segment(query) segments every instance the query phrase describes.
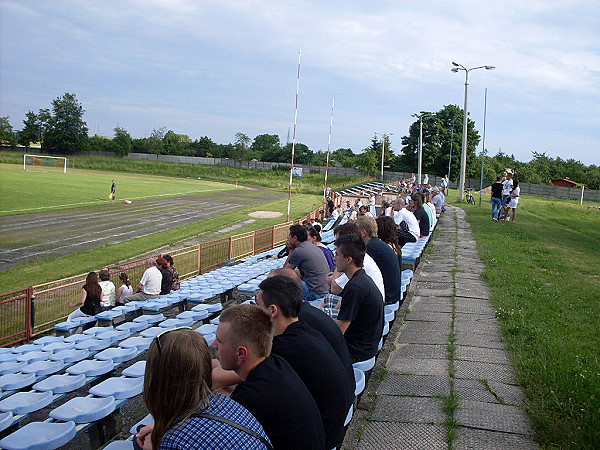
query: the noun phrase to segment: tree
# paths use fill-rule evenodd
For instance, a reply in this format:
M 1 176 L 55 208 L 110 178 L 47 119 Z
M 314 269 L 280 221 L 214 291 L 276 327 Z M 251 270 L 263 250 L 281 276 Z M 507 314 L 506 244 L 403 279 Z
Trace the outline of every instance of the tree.
M 163 153 L 163 140 L 166 134 L 167 129 L 165 126 L 160 128 L 152 130 L 151 135 L 148 139 L 147 146 L 149 152 L 157 155 Z
M 281 150 L 279 136 L 277 135 L 262 134 L 255 137 L 251 147 L 253 151 L 258 158 L 263 161 L 272 161 L 269 159 L 269 155 Z
M 40 122 L 37 115 L 32 111 L 28 111 L 26 114 L 26 118 L 23 122 L 24 126 L 19 135 L 19 143 L 24 146 L 28 148 L 32 142 L 37 142 L 41 141 L 42 131 Z
M 171 130 L 169 130 L 163 138 L 163 151 L 167 154 L 176 155 L 180 155 L 185 154 L 188 147 L 192 140 L 186 135 L 176 133 Z
M 117 127 L 113 130 L 115 134 L 112 140 L 112 148 L 114 153 L 119 156 L 123 157 L 128 155 L 132 151 L 133 145 L 133 141 L 131 136 L 123 127 Z
M 7 143 L 11 146 L 14 146 L 16 142 L 14 134 L 13 128 L 9 121 L 9 116 L 2 116 L 0 119 L 0 140 L 4 142 L 1 143 Z
M 231 153 L 233 158 L 240 161 L 244 160 L 248 160 L 250 155 L 250 151 L 251 139 L 245 134 L 238 131 L 235 135 L 235 139 L 233 148 Z
M 448 173 L 448 166 L 450 155 L 450 148 L 452 148 L 452 156 L 451 179 L 457 179 L 459 175 L 461 157 L 463 112 L 457 105 L 446 105 L 434 115 L 423 116 L 423 139 L 422 172 L 442 175 Z M 410 126 L 408 135 L 402 138 L 401 156 L 397 159 L 394 169 L 407 172 L 417 172 L 420 123 L 419 118 Z M 469 118 L 467 129 L 467 163 L 466 170 L 467 176 L 478 176 L 479 167 L 475 151 L 480 139 L 479 134 L 475 128 L 475 123 Z
M 84 148 L 88 138 L 88 130 L 86 122 L 82 120 L 85 111 L 76 98 L 75 94 L 66 93 L 61 97 L 56 98 L 52 103 L 52 115 L 48 121 L 48 129 L 43 138 L 43 147 L 53 152 L 57 152 L 67 154 L 71 154 Z
M 87 147 L 90 151 L 103 152 L 110 152 L 114 151 L 113 143 L 108 137 L 97 135 L 97 134 L 87 139 Z

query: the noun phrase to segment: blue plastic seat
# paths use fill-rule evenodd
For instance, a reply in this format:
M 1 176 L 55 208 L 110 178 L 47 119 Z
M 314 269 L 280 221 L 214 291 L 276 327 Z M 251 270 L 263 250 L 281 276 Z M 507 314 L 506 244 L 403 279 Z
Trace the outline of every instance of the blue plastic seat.
M 21 389 L 34 383 L 36 378 L 35 374 L 31 373 L 27 374 L 19 373 L 14 374 L 8 374 L 0 376 L 0 389 L 4 391 L 14 390 Z
M 9 411 L 10 412 L 0 413 L 0 431 L 2 431 L 12 425 L 14 418 L 13 414 Z
M 103 450 L 131 450 L 135 447 L 133 447 L 133 442 L 130 438 L 130 440 L 117 440 L 110 443 L 107 446 L 103 447 Z
M 65 322 L 61 322 L 54 325 L 54 330 L 65 333 L 72 333 L 81 325 L 77 322 L 71 321 L 63 321 Z
M 118 317 L 122 316 L 124 315 L 123 311 L 119 310 L 116 310 L 112 309 L 114 310 L 109 310 L 96 314 L 96 319 L 103 321 L 111 321 Z
M 87 358 L 90 354 L 90 350 L 86 349 L 71 349 L 69 350 L 64 350 L 55 353 L 51 355 L 51 360 L 62 361 L 65 363 L 72 363 L 80 361 Z
M 119 345 L 122 348 L 134 348 L 140 351 L 147 350 L 152 342 L 152 338 L 147 338 L 140 336 L 132 337 L 120 342 Z
M 21 368 L 26 366 L 28 364 L 25 362 L 12 361 L 8 362 L 4 362 L 0 363 L 0 375 L 15 373 L 19 372 Z
M 199 321 L 206 319 L 209 315 L 208 311 L 194 311 L 188 310 L 190 311 L 185 311 L 177 315 L 176 318 L 181 319 L 190 319 L 196 322 Z
M 352 364 L 354 368 L 358 369 L 364 372 L 366 372 L 370 370 L 374 367 L 375 363 L 375 356 L 367 360 L 357 362 Z
M 151 325 L 147 322 L 142 322 L 144 321 L 140 322 L 126 322 L 115 327 L 116 330 L 121 331 L 128 331 L 132 334 L 136 333 L 145 329 L 149 327 Z
M 128 377 L 112 377 L 100 383 L 89 390 L 90 394 L 101 397 L 107 397 L 111 396 L 117 399 L 131 398 L 139 394 L 143 391 L 143 377 L 130 378 Z
M 386 321 L 384 324 L 382 335 L 382 336 L 386 336 L 389 332 L 389 322 Z
M 92 339 L 86 340 L 76 343 L 76 349 L 86 349 L 92 351 L 97 351 L 102 350 L 111 346 L 112 342 L 108 339 L 98 339 L 94 338 Z
M 214 333 L 208 333 L 210 334 L 203 335 L 203 337 L 207 343 L 208 346 L 210 347 L 215 340 L 216 338 L 216 334 Z
M 39 351 L 32 351 L 30 352 L 24 353 L 17 356 L 17 361 L 24 361 L 28 363 L 32 363 L 32 362 L 44 360 L 48 360 L 52 354 L 51 352 Z M 38 347 L 40 346 L 35 346 Z
M 145 312 L 158 312 L 167 308 L 171 305 L 166 301 L 160 301 L 156 300 L 154 301 L 150 301 L 145 305 L 142 307 L 142 311 Z
M 201 304 L 197 305 L 190 309 L 193 311 L 200 311 L 205 310 L 209 312 L 209 313 L 213 313 L 218 312 L 222 310 L 222 306 L 219 302 L 215 304 Z
M 67 373 L 76 375 L 80 374 L 84 374 L 90 377 L 102 375 L 107 373 L 114 369 L 114 362 L 111 360 L 107 360 L 103 361 L 99 360 L 83 360 L 68 368 L 66 370 Z
M 130 348 L 122 348 L 118 347 L 116 348 L 109 348 L 102 351 L 95 355 L 94 358 L 98 360 L 111 360 L 116 363 L 127 361 L 133 359 L 137 355 L 138 351 L 136 347 Z
M 60 394 L 70 392 L 83 386 L 86 381 L 86 376 L 82 374 L 77 375 L 64 374 L 60 375 L 53 375 L 33 385 L 33 389 L 40 391 L 51 391 L 55 394 Z
M 218 316 L 210 320 L 210 323 L 216 325 L 218 325 L 220 321 L 220 316 Z
M 73 342 L 55 342 L 40 346 L 39 346 L 41 350 L 54 353 L 57 352 L 64 350 L 71 349 L 75 348 L 75 343 Z
M 97 421 L 111 414 L 115 409 L 115 398 L 110 396 L 99 398 L 89 396 L 85 397 L 76 397 L 49 412 L 49 416 L 57 420 L 66 421 L 72 421 L 76 423 L 85 423 Z
M 75 437 L 76 433 L 75 422 L 32 422 L 11 434 L 0 441 L 0 447 L 10 450 L 51 450 L 59 448 L 66 444 Z
M 64 342 L 64 337 L 60 336 L 45 336 L 40 338 L 33 341 L 33 344 L 38 345 L 45 345 L 58 342 Z
M 164 315 L 162 313 L 160 314 L 144 314 L 132 320 L 135 322 L 145 322 L 149 324 L 155 324 L 161 322 L 166 319 Z
M 218 326 L 213 324 L 204 324 L 202 325 L 195 330 L 202 335 L 212 334 L 216 333 L 216 330 Z
M 149 414 L 146 416 L 131 427 L 130 432 L 130 434 L 134 435 L 137 434 L 137 428 L 141 425 L 145 426 L 147 425 L 154 424 L 154 420 L 153 415 Z
M 112 329 L 101 333 L 96 334 L 96 339 L 109 339 L 111 342 L 113 344 L 126 338 L 130 336 L 130 332 L 127 330 L 120 331 Z
M 33 344 L 25 344 L 20 346 L 14 347 L 10 350 L 14 353 L 21 354 L 33 351 L 37 351 L 41 350 L 40 346 Z
M 388 310 L 386 307 L 384 318 L 385 322 L 389 323 L 395 319 L 395 311 L 393 310 Z
M 77 343 L 88 339 L 92 339 L 94 336 L 81 333 L 77 333 L 79 334 L 74 334 L 64 338 L 65 343 L 66 342 L 72 342 L 76 344 Z
M 155 327 L 148 328 L 144 330 L 140 333 L 141 336 L 147 338 L 153 338 L 159 334 L 165 331 L 165 329 L 158 326 L 153 326 Z
M 94 336 L 100 333 L 103 333 L 107 331 L 115 329 L 112 327 L 107 327 L 95 326 L 83 331 L 83 334 L 89 335 L 93 335 Z
M 123 370 L 122 373 L 123 376 L 132 377 L 143 377 L 145 373 L 146 361 L 138 361 L 130 366 Z
M 26 414 L 40 409 L 46 406 L 52 402 L 54 396 L 52 392 L 48 391 L 49 392 L 18 392 L 0 401 L 0 411 L 4 412 L 11 411 L 15 415 Z
M 179 319 L 174 318 L 170 319 L 167 319 L 160 323 L 159 327 L 166 329 L 170 329 L 180 327 L 187 326 L 191 327 L 194 323 L 195 322 L 191 319 Z
M 65 365 L 63 361 L 52 361 L 47 360 L 43 361 L 37 361 L 27 365 L 21 369 L 21 373 L 33 373 L 37 376 L 43 376 L 53 374 L 63 369 L 64 365 Z

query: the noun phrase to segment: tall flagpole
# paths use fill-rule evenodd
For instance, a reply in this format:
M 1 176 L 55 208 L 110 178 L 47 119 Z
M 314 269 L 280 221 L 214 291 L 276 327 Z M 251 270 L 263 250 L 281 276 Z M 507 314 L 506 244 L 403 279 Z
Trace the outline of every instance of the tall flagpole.
M 334 108 L 334 98 L 332 98 L 332 103 L 330 119 L 329 134 L 327 151 L 326 164 L 325 174 L 324 181 L 324 200 L 326 201 L 327 184 L 328 176 L 328 171 L 330 155 L 331 141 L 332 131 L 332 127 Z
M 297 80 L 297 84 L 295 106 L 295 110 L 293 132 L 293 136 L 291 158 L 291 163 L 289 181 L 288 198 L 287 213 L 287 217 L 286 221 L 290 220 L 291 201 L 292 185 L 293 174 L 294 166 L 294 159 L 296 139 L 296 132 L 298 109 L 299 90 L 300 78 L 300 72 L 301 52 L 300 48 L 298 61 Z

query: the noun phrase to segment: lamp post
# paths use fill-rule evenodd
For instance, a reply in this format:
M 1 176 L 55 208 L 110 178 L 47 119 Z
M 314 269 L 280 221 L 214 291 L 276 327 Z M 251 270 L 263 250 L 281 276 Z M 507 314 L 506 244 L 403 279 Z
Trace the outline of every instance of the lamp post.
M 466 169 L 467 141 L 468 119 L 467 105 L 468 101 L 468 75 L 471 70 L 482 69 L 491 70 L 495 69 L 495 66 L 488 65 L 475 67 L 467 69 L 462 65 L 455 62 L 451 62 L 455 66 L 450 70 L 455 73 L 461 70 L 465 71 L 465 81 L 464 104 L 463 115 L 464 113 L 463 124 L 462 149 L 461 156 L 461 167 L 459 183 L 459 198 L 462 202 L 464 198 L 465 175 Z
M 421 114 L 413 114 L 412 117 L 418 118 L 420 122 L 419 141 L 418 157 L 417 180 L 417 184 L 420 185 L 422 180 L 422 150 L 423 142 L 422 137 L 423 127 L 423 123 L 422 121 L 423 117 L 432 116 L 436 115 L 436 113 L 428 113 L 421 111 Z
M 453 138 L 454 128 L 454 121 L 455 119 L 453 117 L 451 124 L 451 139 L 449 156 L 448 173 L 447 171 L 448 180 L 448 184 L 450 180 L 452 156 Z
M 374 135 L 382 134 L 382 151 L 381 160 L 380 175 L 382 183 L 384 180 L 384 164 L 385 144 L 385 137 L 387 136 L 391 136 L 394 134 L 392 133 L 387 134 L 383 133 L 380 133 L 376 131 L 374 131 Z

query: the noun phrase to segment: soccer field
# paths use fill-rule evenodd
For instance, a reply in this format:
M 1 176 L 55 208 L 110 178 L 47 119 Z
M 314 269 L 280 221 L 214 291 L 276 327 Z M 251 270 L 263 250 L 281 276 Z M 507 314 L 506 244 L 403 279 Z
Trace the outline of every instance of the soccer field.
M 2 182 L 0 201 L 0 215 L 12 215 L 105 204 L 111 202 L 108 197 L 113 178 L 116 183 L 116 201 L 121 202 L 127 199 L 132 201 L 173 196 L 198 195 L 234 190 L 234 185 L 200 180 L 113 172 L 71 169 L 66 174 L 61 172 L 26 172 L 20 165 L 0 164 L 0 178 Z

